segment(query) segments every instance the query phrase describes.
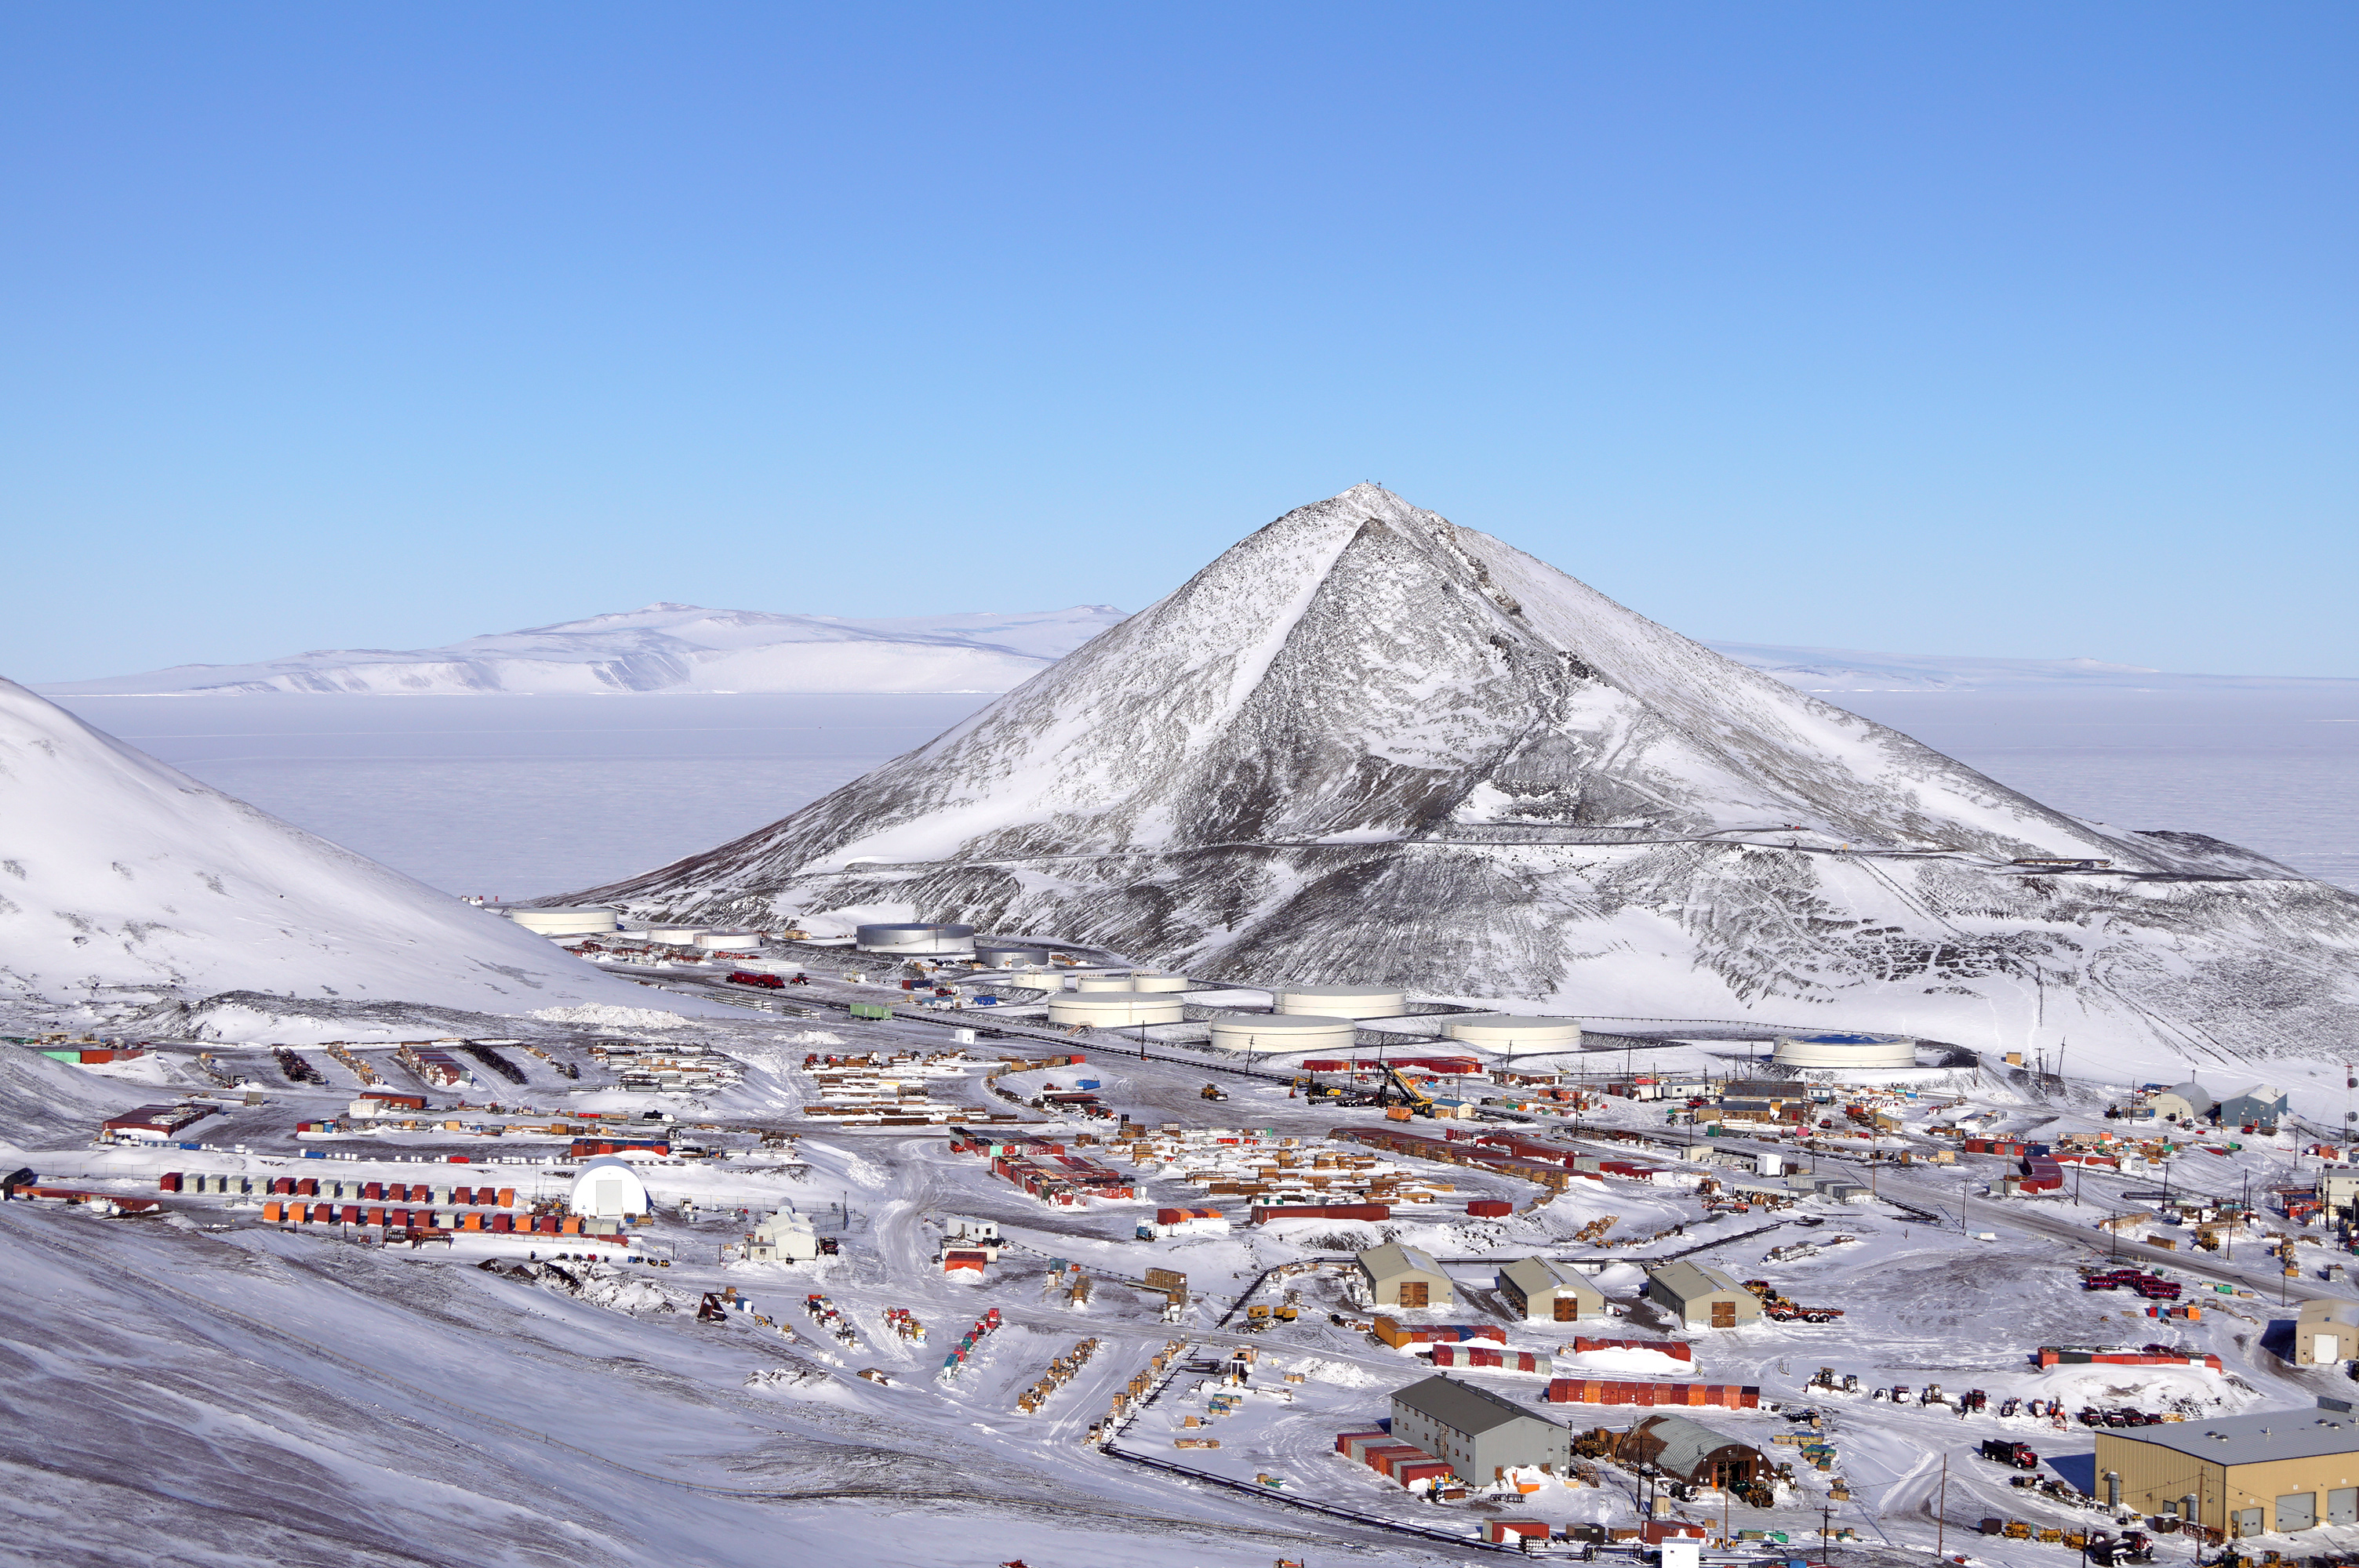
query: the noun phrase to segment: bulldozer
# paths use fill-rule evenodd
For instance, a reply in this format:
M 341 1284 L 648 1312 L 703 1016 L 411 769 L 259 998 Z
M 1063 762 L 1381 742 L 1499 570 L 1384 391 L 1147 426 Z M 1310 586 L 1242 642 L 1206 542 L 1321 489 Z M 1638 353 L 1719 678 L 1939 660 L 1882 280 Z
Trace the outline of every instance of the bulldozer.
M 1215 1084 L 1207 1082 L 1200 1091 L 1200 1098 L 1211 1101 L 1223 1101 L 1230 1098 L 1227 1092 Z

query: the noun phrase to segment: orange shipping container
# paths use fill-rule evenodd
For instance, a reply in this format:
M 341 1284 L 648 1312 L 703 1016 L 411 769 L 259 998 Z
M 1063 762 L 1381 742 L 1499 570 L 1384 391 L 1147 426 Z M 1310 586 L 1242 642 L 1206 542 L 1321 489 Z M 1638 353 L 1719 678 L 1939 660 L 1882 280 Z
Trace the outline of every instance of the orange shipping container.
M 497 1194 L 497 1206 L 506 1208 L 514 1207 L 515 1191 L 511 1188 L 501 1188 Z
M 265 1203 L 263 1215 L 266 1223 L 276 1223 L 280 1221 L 282 1217 L 283 1206 L 279 1202 L 273 1201 Z
M 481 1231 L 484 1227 L 484 1216 L 472 1212 L 465 1215 L 462 1223 L 462 1228 L 471 1231 Z

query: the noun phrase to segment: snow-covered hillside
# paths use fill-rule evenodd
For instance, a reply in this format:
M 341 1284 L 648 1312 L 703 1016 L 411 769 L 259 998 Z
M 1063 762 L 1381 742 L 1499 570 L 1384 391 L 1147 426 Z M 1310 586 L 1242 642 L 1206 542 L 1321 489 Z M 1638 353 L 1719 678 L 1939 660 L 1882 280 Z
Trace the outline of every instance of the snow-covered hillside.
M 1054 932 L 1221 978 L 1396 982 L 1437 995 L 1516 998 L 1592 1016 L 1808 1019 L 2007 1048 L 2045 1044 L 2153 1057 L 2325 1053 L 2359 1023 L 2359 900 L 2239 849 L 2192 834 L 2118 834 L 2051 810 L 1897 732 L 1823 703 L 1664 629 L 1506 545 L 1365 486 L 1283 517 L 1224 554 L 1183 588 L 941 737 L 756 835 L 592 894 L 644 912 L 734 920 L 892 901 L 988 926 Z
M 236 991 L 357 1004 L 399 1002 L 495 1014 L 600 1001 L 644 1007 L 649 992 L 603 975 L 523 929 L 279 821 L 107 737 L 22 687 L 0 680 L 0 999 L 57 1002 L 178 1002 Z
M 244 665 L 189 665 L 136 675 L 44 686 L 54 695 L 307 692 L 412 694 L 663 692 L 884 693 L 1005 691 L 1123 618 L 1123 611 L 1103 605 L 1020 614 L 969 614 L 864 621 L 658 603 L 641 610 L 499 634 L 424 650 L 328 650 Z

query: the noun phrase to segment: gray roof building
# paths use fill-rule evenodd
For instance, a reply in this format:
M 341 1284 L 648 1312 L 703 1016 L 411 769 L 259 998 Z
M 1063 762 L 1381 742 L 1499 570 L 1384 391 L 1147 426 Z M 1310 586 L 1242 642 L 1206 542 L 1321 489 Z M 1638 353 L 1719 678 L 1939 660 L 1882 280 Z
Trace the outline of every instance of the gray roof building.
M 1760 1318 L 1760 1301 L 1724 1272 L 1681 1260 L 1649 1271 L 1647 1296 L 1672 1309 L 1686 1325 L 1732 1327 Z
M 1451 1463 L 1462 1479 L 1487 1484 L 1513 1465 L 1560 1468 L 1571 1463 L 1571 1431 L 1485 1389 L 1437 1374 L 1393 1393 L 1391 1435 Z

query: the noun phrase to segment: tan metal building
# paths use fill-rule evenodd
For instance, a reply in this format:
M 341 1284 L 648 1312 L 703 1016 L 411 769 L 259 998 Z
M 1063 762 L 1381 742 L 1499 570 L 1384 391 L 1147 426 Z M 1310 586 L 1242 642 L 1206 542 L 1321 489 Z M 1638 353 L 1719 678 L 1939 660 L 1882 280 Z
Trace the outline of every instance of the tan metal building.
M 2142 1513 L 2173 1513 L 2236 1537 L 2304 1530 L 2321 1523 L 2359 1524 L 2359 1418 L 2349 1412 L 2321 1409 L 2287 1411 L 2096 1433 L 2099 1498 L 2111 1501 L 2117 1483 L 2119 1502 Z
M 1413 1309 L 1447 1306 L 1455 1303 L 1451 1281 L 1426 1251 L 1397 1243 L 1387 1243 L 1358 1253 L 1355 1258 L 1375 1305 Z
M 1496 1272 L 1496 1289 L 1503 1302 L 1527 1322 L 1572 1322 L 1582 1317 L 1604 1316 L 1607 1309 L 1603 1294 L 1574 1269 L 1548 1259 L 1534 1256 L 1506 1264 Z
M 2321 1297 L 2304 1303 L 2298 1315 L 2295 1335 L 2295 1360 L 2298 1364 L 2331 1366 L 2359 1356 L 2359 1303 Z
M 1723 1271 L 1680 1260 L 1649 1271 L 1646 1295 L 1675 1312 L 1685 1325 L 1732 1328 L 1760 1318 L 1761 1301 Z

